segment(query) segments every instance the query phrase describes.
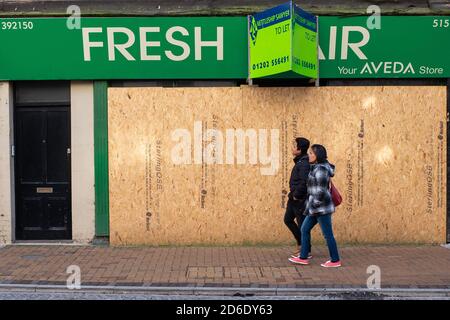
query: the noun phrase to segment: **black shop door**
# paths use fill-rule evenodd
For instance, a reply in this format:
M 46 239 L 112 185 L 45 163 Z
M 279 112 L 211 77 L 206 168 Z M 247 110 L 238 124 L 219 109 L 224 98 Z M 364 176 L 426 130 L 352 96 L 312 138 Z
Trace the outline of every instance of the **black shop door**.
M 70 112 L 67 106 L 41 106 L 37 107 L 16 107 L 15 112 L 15 165 L 16 187 L 16 240 L 48 240 L 71 239 L 70 155 Z

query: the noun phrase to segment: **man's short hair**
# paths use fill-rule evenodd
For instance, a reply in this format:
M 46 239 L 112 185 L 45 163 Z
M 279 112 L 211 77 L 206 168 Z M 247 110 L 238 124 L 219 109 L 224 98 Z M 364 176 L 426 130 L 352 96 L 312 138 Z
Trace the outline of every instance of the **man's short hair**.
M 297 146 L 297 150 L 300 150 L 302 154 L 306 154 L 308 149 L 310 145 L 310 141 L 307 139 L 303 137 L 299 137 L 295 139 Z

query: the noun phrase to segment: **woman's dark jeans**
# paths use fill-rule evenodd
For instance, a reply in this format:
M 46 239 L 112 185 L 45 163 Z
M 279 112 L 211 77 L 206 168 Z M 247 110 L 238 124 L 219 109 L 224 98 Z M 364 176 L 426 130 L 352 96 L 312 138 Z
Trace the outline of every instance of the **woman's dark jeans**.
M 329 214 L 321 216 L 307 216 L 304 221 L 301 227 L 302 246 L 301 250 L 300 259 L 307 259 L 309 253 L 307 248 L 311 247 L 310 246 L 311 240 L 311 231 L 314 226 L 318 223 L 320 224 L 324 238 L 326 240 L 332 262 L 336 262 L 340 260 L 337 245 L 333 234 L 331 216 L 333 214 Z

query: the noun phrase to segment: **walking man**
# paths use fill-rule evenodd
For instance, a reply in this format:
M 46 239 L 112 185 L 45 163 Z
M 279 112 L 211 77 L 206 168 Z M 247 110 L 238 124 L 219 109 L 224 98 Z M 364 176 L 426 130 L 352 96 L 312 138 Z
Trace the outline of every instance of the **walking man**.
M 305 218 L 303 212 L 305 209 L 305 203 L 307 199 L 307 181 L 310 170 L 310 166 L 307 153 L 310 143 L 308 139 L 300 137 L 295 139 L 295 140 L 292 150 L 293 159 L 295 164 L 291 172 L 290 181 L 290 191 L 288 195 L 288 200 L 284 218 L 284 222 L 293 235 L 297 243 L 297 248 L 292 255 L 294 257 L 298 257 L 300 251 L 301 241 L 301 233 L 300 229 Z

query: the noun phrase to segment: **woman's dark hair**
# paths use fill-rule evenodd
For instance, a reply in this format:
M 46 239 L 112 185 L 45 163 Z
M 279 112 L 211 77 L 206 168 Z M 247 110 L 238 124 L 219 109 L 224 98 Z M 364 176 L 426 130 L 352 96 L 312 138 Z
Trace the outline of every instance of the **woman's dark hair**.
M 316 156 L 317 160 L 317 163 L 323 163 L 327 161 L 327 152 L 325 147 L 321 145 L 317 144 L 315 144 L 311 146 L 311 148 Z

